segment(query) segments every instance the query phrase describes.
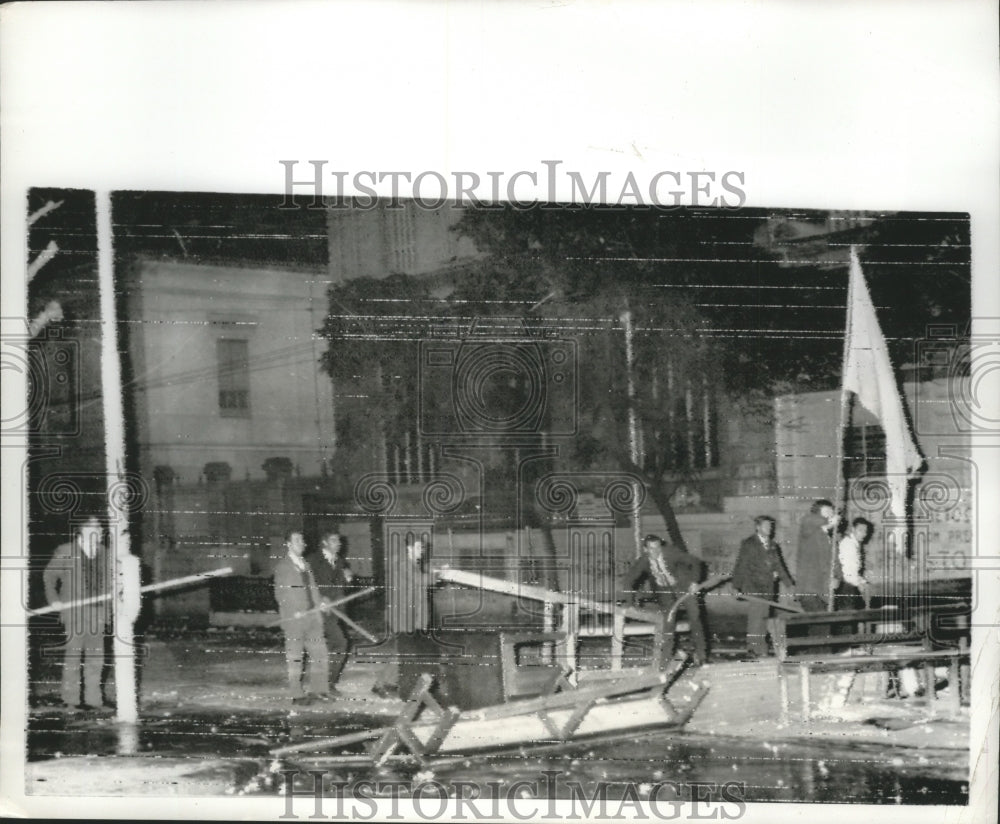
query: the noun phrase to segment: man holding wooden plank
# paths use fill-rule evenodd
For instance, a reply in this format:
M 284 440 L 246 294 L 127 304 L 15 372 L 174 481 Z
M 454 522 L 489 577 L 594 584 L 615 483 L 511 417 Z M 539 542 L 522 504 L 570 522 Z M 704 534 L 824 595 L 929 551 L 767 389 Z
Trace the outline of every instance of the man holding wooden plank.
M 771 516 L 762 515 L 755 518 L 755 534 L 742 541 L 732 575 L 733 588 L 742 596 L 747 606 L 747 653 L 754 657 L 764 657 L 768 655 L 767 621 L 771 613 L 771 602 L 777 602 L 780 581 L 790 590 L 794 587 L 794 582 L 786 567 L 779 545 L 774 541 L 775 521 Z
M 330 694 L 328 653 L 324 637 L 323 619 L 319 610 L 322 600 L 311 566 L 304 558 L 305 544 L 301 530 L 292 530 L 288 533 L 285 546 L 288 554 L 275 565 L 274 588 L 285 638 L 285 650 L 290 694 L 293 704 L 307 704 L 311 700 L 303 688 L 303 677 L 308 655 L 310 692 L 319 700 L 330 700 Z
M 344 598 L 353 576 L 350 566 L 341 556 L 341 539 L 339 534 L 333 532 L 328 534 L 321 540 L 320 555 L 316 560 L 313 571 L 323 606 L 327 606 Z M 337 696 L 336 685 L 348 657 L 349 644 L 347 634 L 338 614 L 332 610 L 326 610 L 323 616 L 324 632 L 329 658 L 330 694 Z
M 643 554 L 633 562 L 626 572 L 623 579 L 625 595 L 635 600 L 639 588 L 647 582 L 655 594 L 660 608 L 669 618 L 665 631 L 673 638 L 678 610 L 674 608 L 680 601 L 680 609 L 685 612 L 694 649 L 694 660 L 697 666 L 708 662 L 706 630 L 704 623 L 703 609 L 699 596 L 700 585 L 704 578 L 702 562 L 692 555 L 673 545 L 666 545 L 661 537 L 652 534 L 645 537 L 643 543 Z
M 95 598 L 111 591 L 114 578 L 113 560 L 105 544 L 102 526 L 96 517 L 91 517 L 78 528 L 72 541 L 58 546 L 43 575 L 46 597 L 50 606 L 58 611 L 66 636 L 61 685 L 61 696 L 65 708 L 96 709 L 106 707 L 102 694 L 101 681 L 105 655 L 105 640 L 112 613 L 110 598 Z

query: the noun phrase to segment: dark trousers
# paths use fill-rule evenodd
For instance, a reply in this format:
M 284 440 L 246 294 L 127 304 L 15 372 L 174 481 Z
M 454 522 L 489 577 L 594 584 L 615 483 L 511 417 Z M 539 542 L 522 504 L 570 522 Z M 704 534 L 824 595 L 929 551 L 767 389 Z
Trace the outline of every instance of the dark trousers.
M 805 612 L 823 612 L 827 611 L 828 603 L 825 597 L 813 594 L 804 594 L 797 597 Z
M 348 656 L 349 644 L 347 637 L 338 619 L 334 616 L 326 616 L 324 620 L 324 630 L 329 662 L 329 681 L 331 688 L 335 685 L 339 678 L 346 662 Z
M 694 595 L 685 599 L 675 613 L 673 621 L 667 621 L 665 629 L 671 639 L 665 652 L 668 657 L 672 655 L 676 645 L 676 622 L 682 615 L 689 625 L 690 638 L 694 651 L 694 658 L 697 663 L 704 663 L 707 659 L 707 641 L 704 617 L 704 612 L 700 597 Z M 667 614 L 676 601 L 667 602 L 662 596 L 660 602 L 661 609 Z
M 317 694 L 327 692 L 330 686 L 328 653 L 324 637 L 323 621 L 319 614 L 314 613 L 288 621 L 284 624 L 286 661 L 288 670 L 288 683 L 292 698 L 304 695 L 303 678 L 307 655 L 308 656 L 309 676 L 308 682 L 310 691 Z
M 398 635 L 392 634 L 378 645 L 378 652 L 373 654 L 377 655 L 375 688 L 399 688 L 400 668 Z
M 748 601 L 746 602 L 747 614 L 746 643 L 747 650 L 762 657 L 767 656 L 769 650 L 767 638 L 767 622 L 771 614 L 771 608 L 765 604 Z
M 81 683 L 84 703 L 99 707 L 103 702 L 101 682 L 105 655 L 105 636 L 103 628 L 99 630 L 89 622 L 79 622 L 82 626 L 68 627 L 63 664 L 61 684 L 61 698 L 67 704 L 75 706 L 81 702 Z
M 842 581 L 834 595 L 834 609 L 838 611 L 859 610 L 864 609 L 864 599 L 859 588 Z

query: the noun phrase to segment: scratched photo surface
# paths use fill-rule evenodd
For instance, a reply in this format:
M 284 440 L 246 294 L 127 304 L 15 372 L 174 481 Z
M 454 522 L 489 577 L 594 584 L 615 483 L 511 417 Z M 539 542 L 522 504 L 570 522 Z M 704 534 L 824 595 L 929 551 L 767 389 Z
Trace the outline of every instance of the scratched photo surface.
M 491 816 L 557 799 L 587 816 L 627 815 L 641 801 L 668 811 L 683 800 L 737 819 L 755 802 L 968 804 L 970 685 L 969 647 L 976 475 L 963 449 L 983 423 L 970 377 L 971 245 L 968 214 L 545 204 L 482 206 L 388 198 L 359 201 L 294 196 L 38 188 L 28 191 L 29 321 L 21 345 L 28 377 L 29 639 L 26 792 L 37 795 L 273 796 L 276 814 L 334 816 L 374 800 L 422 799 L 429 819 L 447 798 L 467 800 L 466 816 Z

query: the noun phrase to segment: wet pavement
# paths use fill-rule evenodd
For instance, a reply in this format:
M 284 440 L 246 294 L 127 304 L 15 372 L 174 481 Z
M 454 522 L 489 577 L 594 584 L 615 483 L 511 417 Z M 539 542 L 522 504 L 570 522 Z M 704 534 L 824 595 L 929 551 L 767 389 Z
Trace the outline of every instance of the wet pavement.
M 90 794 L 166 791 L 183 784 L 177 793 L 199 794 L 203 787 L 215 794 L 279 794 L 285 790 L 283 770 L 300 770 L 293 787 L 302 794 L 313 793 L 313 770 L 325 771 L 328 784 L 365 780 L 398 781 L 415 785 L 432 780 L 445 784 L 532 781 L 555 790 L 556 797 L 567 797 L 576 787 L 589 797 L 601 791 L 610 799 L 620 798 L 629 785 L 641 791 L 656 784 L 668 784 L 680 798 L 689 798 L 697 787 L 736 785 L 744 801 L 810 801 L 840 803 L 963 804 L 967 802 L 966 769 L 951 750 L 927 748 L 905 753 L 886 746 L 754 741 L 671 731 L 482 755 L 453 757 L 424 765 L 340 766 L 319 756 L 297 756 L 276 762 L 269 749 L 290 741 L 352 732 L 380 725 L 379 718 L 339 714 L 307 722 L 281 714 L 220 715 L 211 713 L 144 718 L 134 731 L 125 731 L 114 721 L 41 712 L 30 720 L 28 791 L 44 793 L 46 783 L 64 793 L 74 771 L 87 777 Z M 101 792 L 95 769 L 112 778 Z
M 963 804 L 967 801 L 968 751 L 955 744 L 968 734 L 967 721 L 924 717 L 910 720 L 915 733 L 905 746 L 895 745 L 891 725 L 853 724 L 864 735 L 837 739 L 808 737 L 822 728 L 764 729 L 749 735 L 709 734 L 703 731 L 663 731 L 442 760 L 425 765 L 347 766 L 317 755 L 275 762 L 269 751 L 286 743 L 380 727 L 398 711 L 401 702 L 377 698 L 369 692 L 375 672 L 363 663 L 350 662 L 341 681 L 344 701 L 292 708 L 283 688 L 283 659 L 278 635 L 210 633 L 152 641 L 144 670 L 141 721 L 135 728 L 117 724 L 110 714 L 68 712 L 52 707 L 58 670 L 53 666 L 34 672 L 34 707 L 28 720 L 28 792 L 70 794 L 67 789 L 79 785 L 83 794 L 259 795 L 286 792 L 284 769 L 304 771 L 292 784 L 297 792 L 312 793 L 313 779 L 305 770 L 326 770 L 328 782 L 399 780 L 412 787 L 431 780 L 447 784 L 534 781 L 541 787 L 536 797 L 602 793 L 613 799 L 629 792 L 648 793 L 661 784 L 681 799 L 710 786 L 715 793 L 728 786 L 745 801 L 812 801 L 836 803 Z

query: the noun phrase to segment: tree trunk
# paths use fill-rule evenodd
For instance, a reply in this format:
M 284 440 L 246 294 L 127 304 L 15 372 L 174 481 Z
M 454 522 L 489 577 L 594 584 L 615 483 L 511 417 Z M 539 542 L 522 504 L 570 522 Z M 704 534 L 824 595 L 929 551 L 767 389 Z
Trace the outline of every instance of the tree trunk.
M 643 475 L 647 492 L 650 496 L 664 519 L 669 537 L 672 543 L 687 552 L 688 548 L 682 534 L 674 512 L 669 500 L 677 485 L 673 483 L 667 485 L 662 481 L 653 481 L 647 475 Z
M 619 451 L 618 456 L 623 469 L 640 477 L 647 493 L 652 499 L 658 510 L 664 519 L 668 535 L 672 543 L 687 552 L 688 548 L 682 534 L 674 512 L 669 500 L 676 487 L 676 483 L 666 483 L 661 479 L 655 479 L 632 462 L 626 453 Z

